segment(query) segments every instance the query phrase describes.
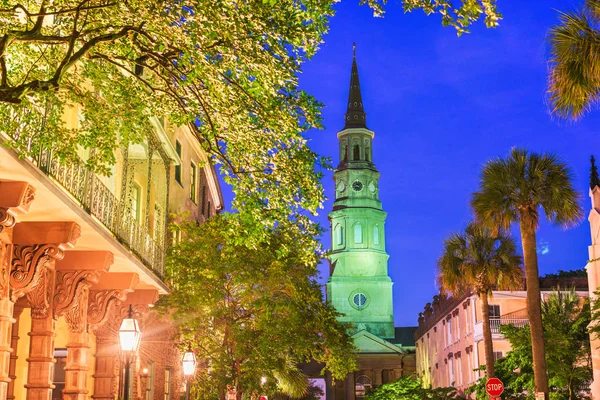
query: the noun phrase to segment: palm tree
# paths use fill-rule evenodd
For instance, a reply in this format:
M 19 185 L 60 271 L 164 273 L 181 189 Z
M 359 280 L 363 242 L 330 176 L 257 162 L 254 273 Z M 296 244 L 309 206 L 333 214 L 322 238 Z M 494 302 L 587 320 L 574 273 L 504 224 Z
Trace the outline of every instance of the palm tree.
M 600 98 L 600 0 L 586 0 L 581 12 L 561 13 L 560 18 L 560 24 L 550 31 L 551 60 L 549 84 L 550 101 L 553 107 L 553 112 L 562 117 L 577 119 L 590 109 Z
M 533 354 L 535 385 L 538 392 L 548 393 L 548 387 L 542 325 L 538 267 L 536 248 L 536 233 L 539 226 L 540 213 L 543 212 L 550 221 L 566 227 L 576 224 L 583 214 L 580 202 L 581 195 L 573 188 L 571 172 L 568 167 L 553 154 L 541 154 L 531 153 L 521 149 L 513 149 L 506 159 L 499 158 L 488 162 L 483 168 L 479 191 L 473 194 L 471 204 L 478 220 L 491 228 L 498 227 L 508 231 L 512 222 L 519 222 L 522 244 L 526 279 L 527 297 L 527 305 Z
M 486 365 L 486 373 L 488 378 L 494 377 L 494 365 L 492 335 L 489 322 L 488 303 L 488 297 L 493 289 L 510 290 L 522 287 L 523 281 L 522 258 L 517 252 L 517 247 L 514 239 L 502 232 L 495 235 L 489 229 L 474 223 L 470 223 L 463 233 L 454 233 L 444 241 L 444 251 L 438 262 L 438 281 L 442 290 L 456 295 L 466 291 L 470 291 L 476 294 L 482 302 L 483 328 L 483 335 Z

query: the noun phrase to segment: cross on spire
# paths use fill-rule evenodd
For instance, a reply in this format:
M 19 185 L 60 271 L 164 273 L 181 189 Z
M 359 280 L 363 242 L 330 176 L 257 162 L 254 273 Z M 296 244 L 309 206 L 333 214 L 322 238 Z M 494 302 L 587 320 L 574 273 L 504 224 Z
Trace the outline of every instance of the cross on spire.
M 351 128 L 366 128 L 366 115 L 363 108 L 358 72 L 358 69 L 356 61 L 356 44 L 353 42 L 353 59 L 351 73 L 350 86 L 347 111 L 345 115 L 345 122 L 344 129 Z

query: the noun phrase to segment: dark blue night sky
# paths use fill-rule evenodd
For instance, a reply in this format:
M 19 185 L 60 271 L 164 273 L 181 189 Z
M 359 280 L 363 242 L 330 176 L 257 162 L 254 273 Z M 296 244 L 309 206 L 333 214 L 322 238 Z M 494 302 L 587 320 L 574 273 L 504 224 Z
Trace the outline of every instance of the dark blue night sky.
M 421 11 L 405 15 L 398 1 L 389 2 L 385 18 L 374 18 L 368 7 L 358 6 L 358 0 L 345 0 L 336 5 L 337 15 L 332 19 L 330 32 L 317 55 L 305 65 L 299 85 L 326 105 L 323 111 L 325 130 L 309 132 L 311 147 L 320 154 L 332 157 L 334 165 L 338 164 L 336 132 L 342 128 L 348 91 L 353 41 L 357 46 L 357 58 L 368 127 L 375 132 L 373 159 L 381 174 L 380 197 L 387 215 L 386 233 L 390 275 L 394 281 L 394 304 L 396 325 L 416 325 L 418 314 L 435 293 L 435 268 L 444 238 L 454 231 L 461 230 L 472 217 L 468 202 L 472 193 L 477 187 L 481 165 L 490 158 L 507 155 L 513 145 L 538 152 L 554 152 L 571 166 L 578 188 L 582 191 L 587 216 L 590 206 L 588 191 L 589 156 L 594 152 L 600 157 L 600 111 L 593 112 L 579 122 L 563 121 L 550 114 L 546 92 L 549 49 L 547 42 L 548 29 L 558 21 L 558 10 L 576 9 L 581 2 L 548 0 L 540 1 L 497 0 L 504 18 L 497 29 L 486 29 L 481 22 L 472 29 L 472 33 L 458 38 L 453 28 L 442 28 L 439 15 L 425 16 Z M 590 243 L 589 227 L 585 219 L 578 227 L 568 230 L 546 224 L 538 231 L 540 274 L 584 267 L 587 259 L 587 247 Z M 334 188 L 331 171 L 323 181 L 329 199 L 319 217 L 321 223 L 328 228 L 327 213 L 331 208 Z M 327 235 L 322 242 L 327 249 L 331 240 Z M 328 267 L 323 266 L 323 282 L 327 279 Z

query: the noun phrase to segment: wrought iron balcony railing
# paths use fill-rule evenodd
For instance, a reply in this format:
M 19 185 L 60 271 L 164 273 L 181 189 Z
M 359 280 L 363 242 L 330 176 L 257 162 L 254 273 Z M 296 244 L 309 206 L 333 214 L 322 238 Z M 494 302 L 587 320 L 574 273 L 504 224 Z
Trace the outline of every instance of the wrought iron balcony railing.
M 490 328 L 493 336 L 498 337 L 504 336 L 501 334 L 499 329 L 500 325 L 507 325 L 511 324 L 517 327 L 523 327 L 529 324 L 528 319 L 518 318 L 520 319 L 512 318 L 490 318 Z M 482 322 L 477 322 L 474 326 L 473 336 L 475 341 L 479 341 L 483 340 L 483 326 Z
M 113 234 L 117 240 L 127 248 L 160 278 L 164 280 L 165 264 L 164 236 L 160 235 L 154 239 L 149 233 L 148 227 L 140 225 L 137 219 L 132 216 L 130 209 L 120 202 L 107 186 L 102 182 L 98 176 L 83 166 L 83 163 L 66 165 L 60 164 L 58 159 L 54 157 L 50 149 L 41 149 L 38 156 L 28 159 L 43 172 L 50 177 L 77 201 L 86 212 L 92 216 Z M 165 232 L 164 228 L 158 230 L 154 230 Z

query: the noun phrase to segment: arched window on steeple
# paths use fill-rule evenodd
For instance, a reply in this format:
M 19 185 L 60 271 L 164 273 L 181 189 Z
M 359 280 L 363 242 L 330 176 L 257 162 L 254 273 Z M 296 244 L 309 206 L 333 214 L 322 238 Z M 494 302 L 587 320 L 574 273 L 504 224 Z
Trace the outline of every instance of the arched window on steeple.
M 362 226 L 360 223 L 356 223 L 354 226 L 354 243 L 363 243 L 362 234 Z
M 342 151 L 344 152 L 341 155 L 341 160 L 343 161 L 347 161 L 348 159 L 348 146 L 346 145 L 344 145 Z
M 360 146 L 357 144 L 355 144 L 353 148 L 353 160 L 357 161 L 360 160 Z
M 343 227 L 339 224 L 337 224 L 335 229 L 336 243 L 338 245 L 343 245 Z
M 373 241 L 374 245 L 379 245 L 379 230 L 378 225 L 375 225 L 373 229 Z
M 366 161 L 370 161 L 370 147 L 366 146 L 368 147 L 365 147 L 365 159 Z

